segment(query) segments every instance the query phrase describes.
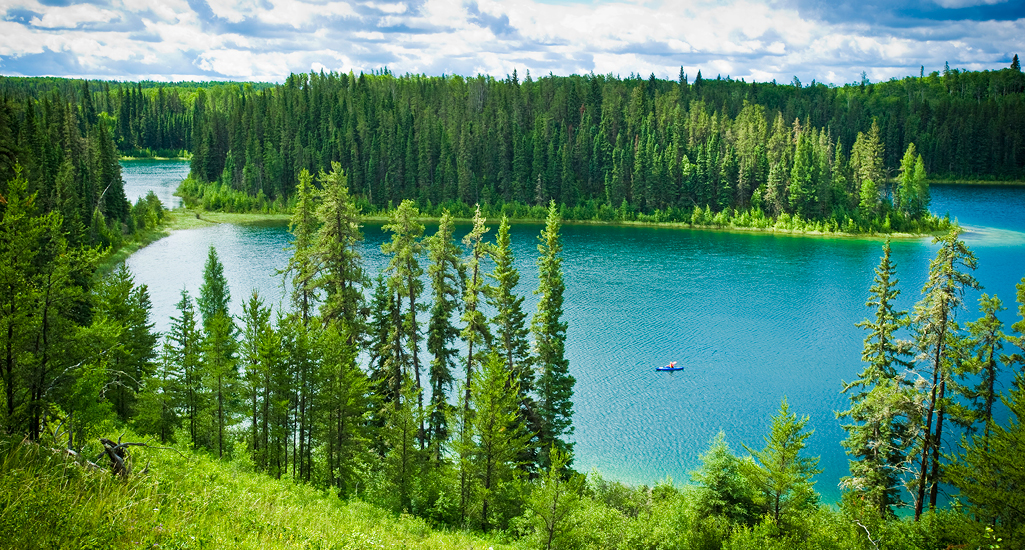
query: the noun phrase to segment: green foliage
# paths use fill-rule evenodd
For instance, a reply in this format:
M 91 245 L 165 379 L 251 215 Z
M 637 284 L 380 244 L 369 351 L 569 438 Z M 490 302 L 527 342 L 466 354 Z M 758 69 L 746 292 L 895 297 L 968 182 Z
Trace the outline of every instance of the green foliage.
M 545 228 L 539 238 L 538 251 L 539 287 L 534 293 L 540 295 L 537 311 L 531 320 L 531 331 L 534 337 L 536 363 L 539 373 L 537 384 L 537 409 L 540 422 L 538 441 L 542 448 L 554 446 L 560 451 L 572 455 L 572 443 L 566 440 L 573 433 L 572 420 L 572 399 L 575 380 L 569 373 L 569 363 L 565 356 L 566 322 L 562 320 L 564 283 L 562 272 L 561 244 L 560 233 L 561 221 L 555 202 L 551 200 Z M 546 466 L 542 455 L 542 467 Z
M 919 413 L 914 393 L 904 382 L 903 370 L 911 366 L 910 344 L 897 338 L 898 331 L 908 324 L 907 312 L 895 310 L 894 304 L 900 293 L 895 265 L 891 261 L 889 240 L 883 246 L 884 255 L 875 271 L 875 277 L 866 306 L 874 309 L 874 318 L 864 320 L 856 325 L 867 330 L 862 356 L 865 367 L 856 381 L 843 384 L 843 393 L 847 393 L 852 407 L 837 416 L 850 420 L 843 426 L 848 434 L 843 443 L 850 458 L 851 475 L 842 479 L 843 486 L 865 500 L 872 513 L 883 520 L 892 516 L 892 506 L 900 506 L 900 476 L 915 433 L 909 425 L 915 422 Z
M 453 383 L 458 352 L 452 345 L 460 333 L 452 323 L 452 318 L 459 306 L 460 291 L 464 278 L 463 267 L 459 260 L 459 250 L 453 240 L 452 217 L 445 211 L 440 221 L 437 233 L 425 240 L 430 262 L 428 273 L 432 289 L 432 303 L 427 340 L 427 350 L 433 357 L 430 365 L 431 413 L 428 423 L 427 439 L 435 444 L 436 452 L 440 455 L 441 446 L 448 437 L 446 415 L 451 406 L 447 399 Z
M 731 452 L 725 440 L 725 434 L 721 431 L 711 442 L 708 450 L 701 455 L 702 467 L 691 475 L 693 480 L 700 485 L 695 505 L 699 515 L 706 516 L 715 516 L 723 518 L 731 523 L 749 525 L 753 524 L 757 514 L 754 500 L 755 488 L 744 474 L 742 461 Z
M 570 547 L 579 523 L 578 510 L 581 506 L 581 495 L 585 481 L 585 477 L 571 471 L 566 467 L 570 456 L 552 446 L 549 450 L 548 469 L 531 491 L 527 506 L 532 513 L 533 535 L 530 540 L 531 546 L 547 550 Z
M 1021 453 L 1025 445 L 1025 390 L 1023 386 L 1025 379 L 1018 375 L 1014 386 L 1002 400 L 1012 415 L 1006 425 L 993 425 L 989 433 L 970 439 L 962 438 L 956 461 L 947 466 L 946 476 L 959 492 L 959 499 L 967 505 L 969 511 L 980 521 L 993 524 L 997 535 L 1003 537 L 1008 547 L 1020 545 L 1025 539 L 1025 493 L 1022 489 L 1025 485 L 1025 479 L 1021 467 Z
M 126 482 L 113 477 L 106 471 L 90 472 L 70 458 L 38 445 L 7 440 L 0 444 L 0 503 L 0 534 L 5 546 L 25 549 L 127 547 L 274 549 L 297 548 L 357 548 L 464 549 L 470 547 L 510 548 L 499 541 L 464 532 L 434 530 L 425 520 L 405 515 L 397 515 L 359 500 L 341 500 L 310 486 L 253 473 L 237 462 L 223 462 L 198 454 L 180 456 L 171 450 L 133 449 L 130 455 L 138 472 L 148 463 L 147 473 L 138 473 Z
M 809 419 L 806 415 L 799 419 L 795 413 L 791 413 L 785 397 L 779 411 L 772 419 L 771 433 L 764 437 L 765 447 L 759 452 L 744 446 L 753 458 L 746 469 L 746 474 L 752 484 L 761 494 L 764 500 L 762 504 L 777 527 L 783 527 L 784 518 L 788 524 L 802 512 L 815 507 L 818 498 L 813 488 L 812 478 L 823 470 L 817 468 L 819 459 L 800 456 L 806 441 L 814 431 L 804 431 Z
M 209 333 L 213 322 L 218 315 L 229 316 L 228 305 L 230 301 L 230 290 L 224 274 L 224 267 L 219 260 L 215 247 L 211 245 L 209 249 L 208 256 L 204 269 L 203 278 L 203 283 L 200 288 L 200 295 L 197 302 L 205 331 Z

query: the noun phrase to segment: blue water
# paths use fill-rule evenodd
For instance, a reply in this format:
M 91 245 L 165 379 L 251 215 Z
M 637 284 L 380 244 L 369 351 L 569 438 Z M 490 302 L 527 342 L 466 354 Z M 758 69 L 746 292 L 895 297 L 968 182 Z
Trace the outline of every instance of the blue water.
M 181 205 L 181 199 L 173 195 L 179 183 L 188 175 L 190 168 L 190 162 L 185 160 L 165 160 L 140 159 L 136 160 L 124 160 L 120 162 L 122 169 L 122 177 L 125 183 L 124 188 L 126 195 L 130 202 L 134 204 L 140 197 L 146 196 L 149 191 L 153 191 L 161 201 L 166 208 L 175 208 Z
M 686 482 L 713 436 L 723 429 L 733 450 L 743 454 L 742 443 L 758 449 L 784 395 L 796 413 L 809 416 L 814 435 L 808 440 L 808 452 L 821 458 L 817 488 L 826 502 L 837 501 L 839 478 L 848 474 L 847 459 L 839 442 L 845 436 L 834 413 L 847 407 L 846 397 L 840 394 L 841 380 L 852 380 L 861 369 L 860 356 L 864 332 L 853 325 L 871 313 L 864 305 L 881 253 L 881 240 L 698 231 L 659 228 L 568 225 L 563 228 L 566 288 L 567 354 L 576 383 L 574 402 L 576 467 L 584 472 L 596 467 L 606 477 L 647 485 L 670 477 L 677 483 Z M 220 225 L 204 229 L 176 232 L 134 254 L 128 262 L 138 281 L 149 286 L 157 330 L 166 330 L 182 287 L 197 294 L 209 245 L 216 245 L 232 290 L 232 313 L 241 314 L 241 302 L 255 287 L 270 302 L 279 304 L 285 294 L 275 270 L 285 266 L 287 234 L 282 225 Z M 986 292 L 998 294 L 1009 308 L 1001 316 L 1007 325 L 1015 321 L 1014 286 L 1025 274 L 1025 187 L 934 186 L 932 211 L 951 214 L 967 229 L 963 237 L 979 258 L 976 275 Z M 927 237 L 895 241 L 892 245 L 902 292 L 898 306 L 910 310 L 917 299 L 936 248 Z M 515 223 L 511 234 L 528 311 L 536 309 L 536 238 L 541 225 Z M 379 251 L 385 236 L 378 225 L 367 225 L 364 255 L 369 270 L 375 274 L 388 261 Z M 960 322 L 976 319 L 979 291 L 966 294 L 966 309 L 958 313 Z M 681 372 L 655 373 L 653 368 L 674 360 L 687 367 Z

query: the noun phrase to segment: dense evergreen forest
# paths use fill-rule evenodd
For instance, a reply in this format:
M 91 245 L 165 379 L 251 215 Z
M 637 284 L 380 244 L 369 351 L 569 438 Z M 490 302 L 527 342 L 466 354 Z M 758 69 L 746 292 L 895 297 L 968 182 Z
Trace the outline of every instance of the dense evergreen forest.
M 665 181 L 673 154 L 645 155 L 679 139 L 681 159 L 734 158 L 737 178 L 688 191 L 708 194 L 712 211 L 726 188 L 732 201 L 743 187 L 766 208 L 808 217 L 828 199 L 831 208 L 913 222 L 927 204 L 925 139 L 888 162 L 887 121 L 877 115 L 845 145 L 843 133 L 810 113 L 798 123 L 742 98 L 731 113 L 728 90 L 785 91 L 797 106 L 805 95 L 856 93 L 866 102 L 901 82 L 841 88 L 752 85 L 722 79 L 670 82 L 579 77 L 508 80 L 396 77 L 385 75 L 297 75 L 281 87 L 110 88 L 4 81 L 0 129 L 0 430 L 0 539 L 17 547 L 95 546 L 98 531 L 109 545 L 286 547 L 298 544 L 373 547 L 410 545 L 399 538 L 368 540 L 332 526 L 333 520 L 390 524 L 424 548 L 434 530 L 463 529 L 491 544 L 538 548 L 870 548 L 1020 547 L 1025 541 L 1022 459 L 1025 440 L 1025 278 L 1018 286 L 1016 323 L 1007 329 L 1000 320 L 1001 299 L 983 294 L 977 315 L 968 314 L 963 292 L 975 288 L 975 258 L 954 229 L 942 236 L 914 310 L 896 311 L 893 300 L 902 290 L 886 244 L 866 306 L 864 368 L 855 381 L 838 384 L 851 404 L 841 415 L 851 470 L 838 507 L 820 501 L 815 489 L 818 459 L 803 451 L 813 427 L 784 400 L 761 447 L 730 448 L 725 433 L 711 441 L 689 483 L 633 487 L 573 470 L 572 378 L 565 352 L 561 242 L 562 213 L 600 203 L 608 188 L 625 193 L 618 209 L 659 211 L 666 196 L 632 183 Z M 259 156 L 281 171 L 273 188 L 244 188 L 257 167 L 224 147 L 224 166 L 204 175 L 220 127 L 230 138 L 236 106 L 313 106 L 302 98 L 333 86 L 340 95 L 356 90 L 383 103 L 356 113 L 399 113 L 403 89 L 438 109 L 411 121 L 433 120 L 441 145 L 455 119 L 462 147 L 502 143 L 478 136 L 499 126 L 504 110 L 488 107 L 501 96 L 537 116 L 519 146 L 544 161 L 523 204 L 543 212 L 546 222 L 538 240 L 539 304 L 533 313 L 523 310 L 506 218 L 487 221 L 480 207 L 472 209 L 473 229 L 459 244 L 453 239 L 452 214 L 443 210 L 437 233 L 426 236 L 420 208 L 464 207 L 480 193 L 518 192 L 514 166 L 505 184 L 477 155 L 456 159 L 451 181 L 435 163 L 427 191 L 416 186 L 420 172 L 368 177 L 382 167 L 327 157 L 323 166 L 299 143 L 315 135 L 305 130 L 292 133 L 290 161 L 272 146 Z M 289 203 L 292 256 L 282 274 L 291 303 L 277 312 L 258 295 L 230 296 L 216 249 L 210 248 L 202 286 L 194 293 L 183 291 L 168 333 L 155 333 L 148 292 L 125 267 L 96 278 L 96 261 L 105 249 L 158 224 L 165 211 L 153 196 L 129 205 L 122 188 L 116 152 L 154 147 L 143 121 L 164 118 L 164 137 L 175 135 L 172 112 L 151 107 L 158 98 L 181 107 L 184 142 L 160 142 L 192 151 L 195 177 Z M 601 135 L 606 121 L 624 147 L 610 147 L 611 170 L 591 197 L 569 151 L 588 134 Z M 386 203 L 389 265 L 382 273 L 368 273 L 359 254 L 362 217 Z M 573 125 L 551 108 L 579 85 L 579 91 L 596 90 L 602 121 L 588 126 L 586 98 Z M 857 205 L 835 203 L 836 193 L 819 194 L 828 171 L 830 182 L 860 182 Z M 947 73 L 946 79 L 970 78 L 1020 83 L 1020 72 L 1012 69 L 988 73 Z M 732 150 L 744 126 L 762 128 L 751 158 Z M 978 105 L 1020 102 L 1021 89 L 1012 93 L 979 95 Z M 253 147 L 286 139 L 267 123 Z M 887 165 L 898 169 L 887 201 L 882 191 Z M 277 129 L 308 119 L 278 111 Z M 921 77 L 923 106 L 934 99 L 929 77 Z M 133 442 L 180 450 L 120 446 L 122 432 Z M 241 319 L 228 315 L 231 299 L 244 302 Z M 374 126 L 365 135 L 383 142 L 388 127 Z M 569 159 L 566 171 L 549 171 L 551 158 Z M 329 111 L 345 118 L 348 102 L 331 103 Z M 367 163 L 395 152 L 379 144 Z M 349 152 L 359 158 L 361 138 L 353 138 Z M 1001 394 L 998 382 L 1013 375 L 1014 383 Z M 293 162 L 307 154 L 313 171 Z
M 928 231 L 942 228 L 929 214 L 927 178 L 945 180 L 1025 180 L 1025 76 L 1015 64 L 1004 70 L 975 72 L 952 69 L 878 83 L 862 82 L 843 86 L 761 83 L 680 74 L 677 81 L 601 75 L 479 77 L 372 74 L 293 74 L 282 84 L 144 83 L 76 82 L 60 79 L 0 78 L 0 91 L 11 103 L 49 97 L 78 104 L 83 118 L 104 112 L 117 149 L 128 155 L 192 156 L 192 177 L 181 190 L 186 199 L 217 210 L 286 209 L 292 202 L 301 169 L 316 173 L 338 162 L 348 177 L 350 190 L 365 212 L 386 211 L 408 198 L 436 218 L 444 207 L 458 217 L 471 217 L 475 203 L 490 213 L 542 218 L 549 199 L 558 202 L 566 219 L 672 221 L 708 225 L 772 226 L 783 218 L 782 226 L 829 231 Z

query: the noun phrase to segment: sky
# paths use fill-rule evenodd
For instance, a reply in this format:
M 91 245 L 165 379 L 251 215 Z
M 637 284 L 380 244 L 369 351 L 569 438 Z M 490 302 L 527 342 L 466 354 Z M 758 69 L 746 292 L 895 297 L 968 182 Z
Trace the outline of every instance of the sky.
M 977 70 L 1007 68 L 1014 54 L 1025 54 L 1025 3 L 1021 0 L 782 0 L 662 1 L 538 0 L 499 2 L 488 0 L 337 1 L 319 0 L 0 0 L 0 75 L 167 81 L 194 80 L 281 81 L 290 73 L 316 71 L 368 72 L 387 67 L 392 73 L 486 75 L 502 78 L 516 70 L 518 75 L 631 74 L 676 79 L 682 69 L 692 81 L 699 70 L 705 78 L 720 76 L 746 80 L 838 84 L 860 81 L 863 70 L 871 82 L 943 70 L 945 61 L 953 68 Z

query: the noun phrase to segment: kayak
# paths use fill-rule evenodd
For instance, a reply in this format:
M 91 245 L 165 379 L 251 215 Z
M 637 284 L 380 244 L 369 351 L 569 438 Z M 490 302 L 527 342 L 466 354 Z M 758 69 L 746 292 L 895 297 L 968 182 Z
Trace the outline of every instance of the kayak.
M 656 368 L 656 371 L 674 371 L 683 370 L 683 366 L 676 367 L 677 362 L 674 361 L 665 366 L 659 367 Z

